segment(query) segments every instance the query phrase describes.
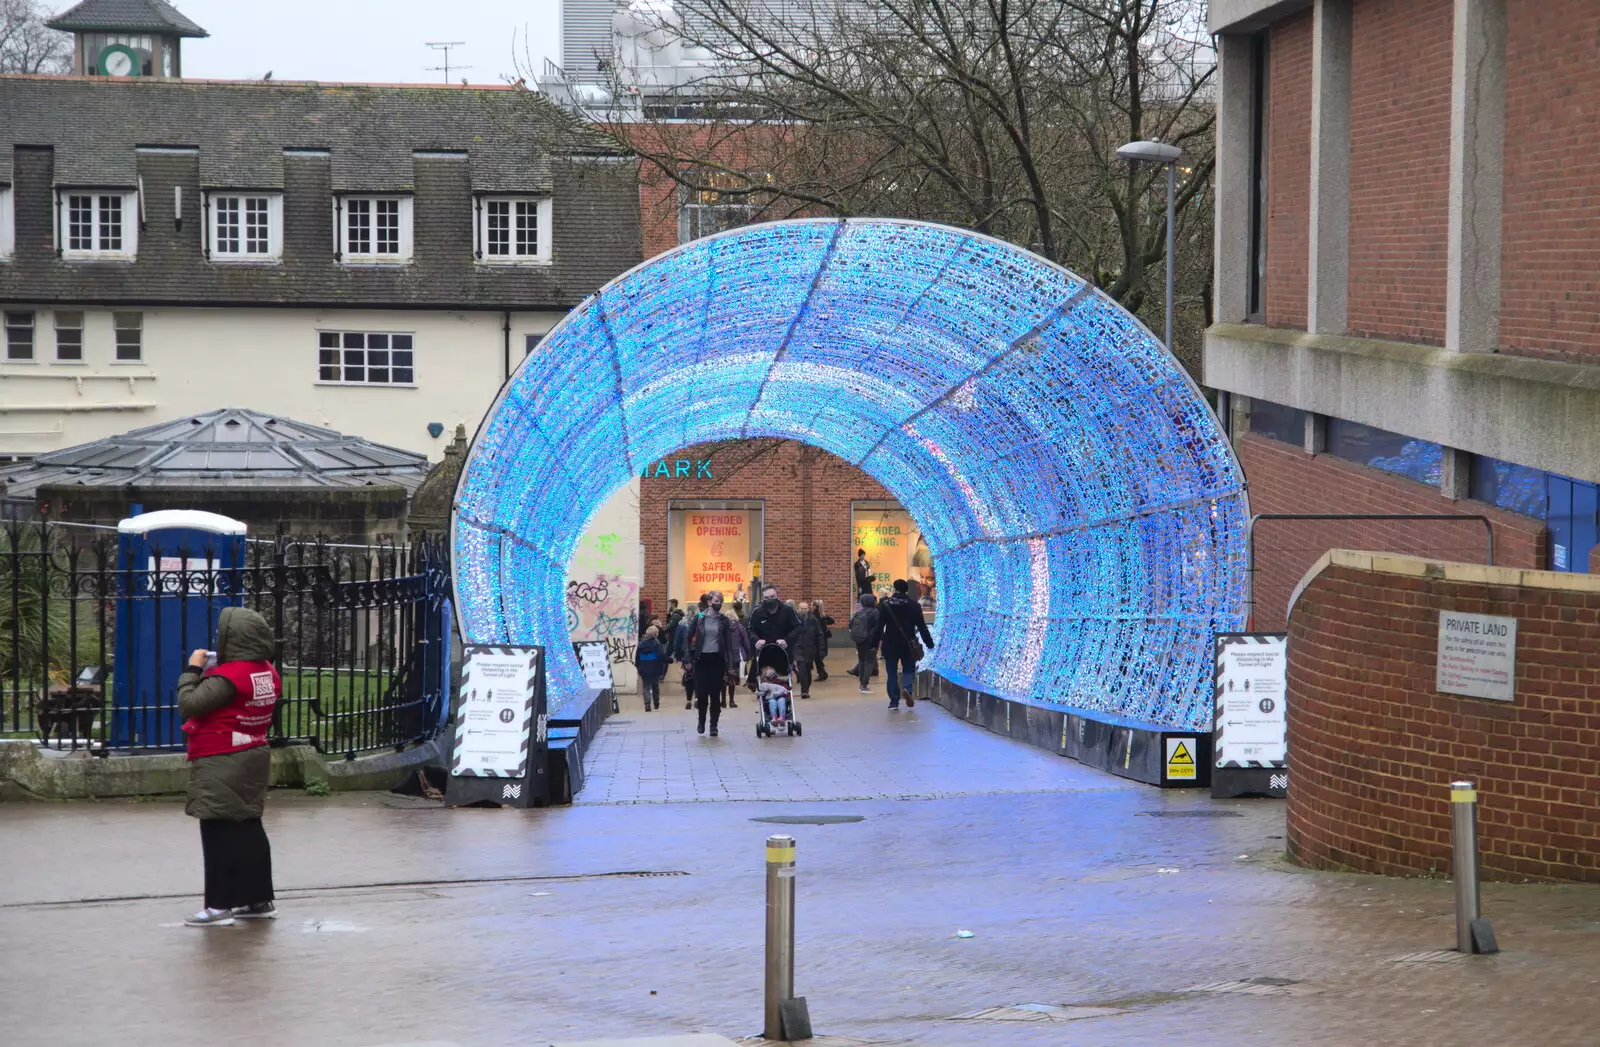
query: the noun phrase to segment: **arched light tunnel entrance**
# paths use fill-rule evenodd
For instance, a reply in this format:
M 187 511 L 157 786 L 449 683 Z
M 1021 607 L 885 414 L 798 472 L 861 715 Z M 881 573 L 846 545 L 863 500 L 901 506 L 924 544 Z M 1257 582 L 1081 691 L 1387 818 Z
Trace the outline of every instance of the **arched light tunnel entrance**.
M 1181 366 L 1138 321 L 1075 275 L 1013 245 L 954 228 L 893 220 L 851 219 L 767 223 L 692 242 L 619 276 L 569 315 L 507 383 L 474 442 L 457 490 L 453 540 L 458 614 L 466 642 L 546 645 L 552 697 L 582 688 L 567 640 L 564 595 L 568 563 L 591 515 L 644 466 L 685 447 L 739 436 L 787 438 L 822 448 L 860 467 L 895 495 L 923 528 L 941 585 L 937 648 L 925 666 L 1003 697 L 1177 729 L 1209 728 L 1212 633 L 1243 627 L 1247 509 L 1242 474 L 1215 416 Z

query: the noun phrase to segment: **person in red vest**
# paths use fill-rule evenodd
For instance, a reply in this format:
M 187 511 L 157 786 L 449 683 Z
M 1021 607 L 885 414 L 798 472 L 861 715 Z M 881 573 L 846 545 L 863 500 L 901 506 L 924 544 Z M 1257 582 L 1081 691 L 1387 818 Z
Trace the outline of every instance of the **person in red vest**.
M 179 711 L 184 718 L 190 774 L 185 812 L 200 821 L 204 871 L 204 908 L 184 921 L 189 926 L 230 926 L 237 919 L 269 919 L 275 917 L 270 847 L 261 819 L 270 778 L 269 730 L 282 687 L 280 675 L 270 660 L 275 649 L 271 629 L 260 613 L 230 606 L 220 613 L 216 645 L 216 664 L 207 668 L 209 652 L 195 649 L 177 687 Z

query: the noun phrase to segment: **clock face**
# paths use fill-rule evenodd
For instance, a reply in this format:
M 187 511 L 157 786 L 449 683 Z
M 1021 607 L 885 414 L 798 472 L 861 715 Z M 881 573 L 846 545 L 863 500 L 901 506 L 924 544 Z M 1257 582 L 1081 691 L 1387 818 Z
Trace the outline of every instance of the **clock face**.
M 102 51 L 100 58 L 100 65 L 102 74 L 121 77 L 135 75 L 135 57 L 131 51 L 121 46 L 111 46 Z

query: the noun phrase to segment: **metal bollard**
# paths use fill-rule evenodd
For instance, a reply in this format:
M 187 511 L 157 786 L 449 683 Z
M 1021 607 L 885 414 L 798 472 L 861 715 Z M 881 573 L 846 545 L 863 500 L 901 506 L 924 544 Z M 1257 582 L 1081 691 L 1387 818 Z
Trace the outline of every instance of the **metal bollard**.
M 772 835 L 766 839 L 766 910 L 764 1038 L 775 1041 L 785 1040 L 781 1005 L 794 996 L 795 868 L 796 839 L 787 835 Z
M 1480 916 L 1476 819 L 1477 802 L 1475 786 L 1471 781 L 1451 782 L 1453 866 L 1456 908 L 1457 947 L 1460 952 L 1470 955 L 1475 952 L 1472 925 Z

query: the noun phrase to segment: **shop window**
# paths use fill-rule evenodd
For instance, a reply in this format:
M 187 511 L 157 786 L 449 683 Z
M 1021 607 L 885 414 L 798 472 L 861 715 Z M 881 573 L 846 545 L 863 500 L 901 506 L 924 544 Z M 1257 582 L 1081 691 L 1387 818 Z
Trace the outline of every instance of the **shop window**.
M 859 550 L 864 550 L 870 569 L 874 592 L 880 595 L 897 580 L 906 579 L 914 598 L 918 599 L 927 615 L 932 616 L 937 606 L 937 584 L 932 555 L 919 527 L 909 513 L 896 502 L 858 501 L 852 503 L 852 548 L 847 552 L 853 564 Z
M 668 594 L 687 608 L 697 603 L 701 594 L 719 590 L 729 606 L 742 595 L 748 604 L 758 597 L 752 595 L 753 587 L 759 584 L 764 537 L 764 502 L 757 500 L 717 501 L 672 501 L 669 505 L 668 550 Z
M 1329 418 L 1327 424 L 1327 454 L 1373 468 L 1403 476 L 1421 483 L 1438 486 L 1442 475 L 1443 451 L 1441 445 L 1341 419 Z
M 1304 446 L 1306 412 L 1279 404 L 1252 398 L 1250 408 L 1250 432 L 1297 446 Z

